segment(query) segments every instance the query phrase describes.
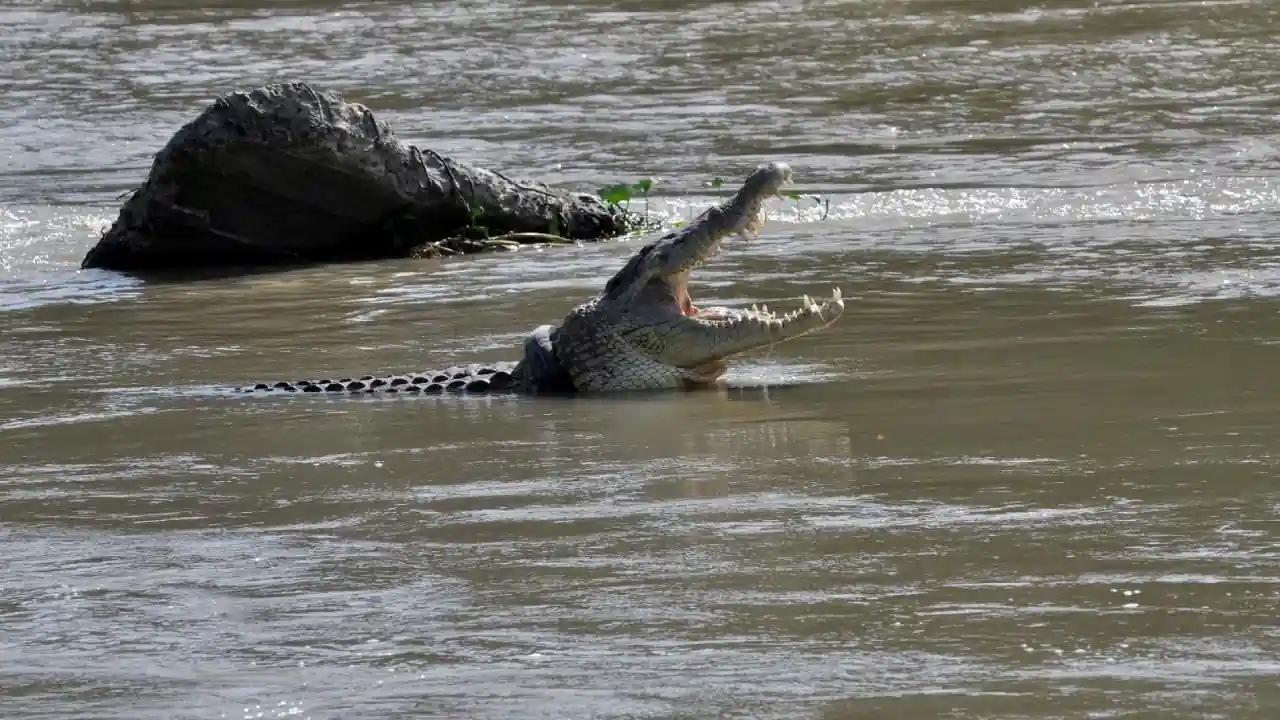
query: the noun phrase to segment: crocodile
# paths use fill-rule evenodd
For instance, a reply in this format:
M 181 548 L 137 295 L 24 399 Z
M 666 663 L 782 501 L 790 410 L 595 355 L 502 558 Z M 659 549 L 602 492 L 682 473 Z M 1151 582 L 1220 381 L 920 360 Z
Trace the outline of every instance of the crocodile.
M 368 393 L 512 392 L 526 394 L 561 394 L 670 389 L 693 389 L 712 385 L 727 372 L 727 360 L 734 355 L 798 337 L 833 324 L 845 310 L 840 288 L 818 301 L 805 295 L 799 308 L 779 316 L 763 305 L 746 309 L 695 306 L 689 291 L 690 273 L 716 255 L 723 239 L 735 235 L 754 239 L 763 225 L 763 203 L 793 181 L 792 168 L 782 161 L 757 166 L 733 197 L 706 210 L 691 222 L 644 245 L 608 280 L 601 293 L 569 312 L 558 326 L 544 324 L 526 335 L 522 360 L 390 376 L 259 383 L 236 390 L 244 392 L 282 391 L 287 392 Z

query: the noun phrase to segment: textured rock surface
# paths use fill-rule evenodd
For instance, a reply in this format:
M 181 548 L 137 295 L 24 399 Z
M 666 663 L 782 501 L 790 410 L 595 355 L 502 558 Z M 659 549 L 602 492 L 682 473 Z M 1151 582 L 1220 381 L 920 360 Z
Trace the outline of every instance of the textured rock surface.
M 178 131 L 156 157 L 147 181 L 126 201 L 113 225 L 83 259 L 82 267 L 128 270 L 253 266 L 398 257 L 420 254 L 423 244 L 464 236 L 477 210 L 484 212 L 479 221 L 491 235 L 513 232 L 550 233 L 573 239 L 596 240 L 620 234 L 636 226 L 637 218 L 595 196 L 509 180 L 499 173 L 468 167 L 436 153 L 404 144 L 368 108 L 298 82 L 227 94 Z M 461 251 L 479 249 L 479 244 L 461 242 Z

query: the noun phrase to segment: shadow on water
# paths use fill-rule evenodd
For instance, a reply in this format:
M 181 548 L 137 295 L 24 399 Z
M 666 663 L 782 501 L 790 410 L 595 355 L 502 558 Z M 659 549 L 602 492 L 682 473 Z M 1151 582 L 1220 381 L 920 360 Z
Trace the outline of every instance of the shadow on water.
M 107 271 L 151 285 L 187 285 L 209 281 L 227 280 L 236 278 L 284 274 L 304 270 L 313 270 L 328 266 L 328 264 L 311 262 L 292 262 L 272 265 L 226 265 L 201 268 L 170 268 L 120 271 Z M 351 261 L 343 264 L 360 265 L 362 261 Z M 368 264 L 376 261 L 363 261 Z

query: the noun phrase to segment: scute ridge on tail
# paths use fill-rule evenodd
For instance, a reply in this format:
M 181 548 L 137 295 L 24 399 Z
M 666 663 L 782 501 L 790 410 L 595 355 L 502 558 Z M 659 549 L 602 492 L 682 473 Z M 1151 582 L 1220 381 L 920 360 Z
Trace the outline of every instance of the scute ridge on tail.
M 265 382 L 236 388 L 237 392 L 248 393 L 255 392 L 358 393 L 440 394 L 446 392 L 464 392 L 478 393 L 511 391 L 515 388 L 517 363 L 502 362 L 489 364 L 473 364 L 463 367 L 453 367 L 440 371 L 426 371 L 404 374 L 380 376 L 367 375 L 357 378 L 351 378 Z

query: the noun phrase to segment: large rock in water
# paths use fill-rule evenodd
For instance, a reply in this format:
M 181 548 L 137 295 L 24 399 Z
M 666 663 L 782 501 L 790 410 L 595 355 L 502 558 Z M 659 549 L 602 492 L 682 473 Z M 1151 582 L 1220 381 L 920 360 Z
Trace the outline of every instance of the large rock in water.
M 436 153 L 404 144 L 363 105 L 344 102 L 337 93 L 318 92 L 302 82 L 226 94 L 178 132 L 156 156 L 147 181 L 125 202 L 115 223 L 86 255 L 81 267 L 134 271 L 290 264 L 408 256 L 423 244 L 464 236 L 468 227 L 480 224 L 491 234 L 518 232 L 548 233 L 571 239 L 595 240 L 620 234 L 636 226 L 635 216 L 595 196 L 509 180 L 499 173 L 468 167 Z

